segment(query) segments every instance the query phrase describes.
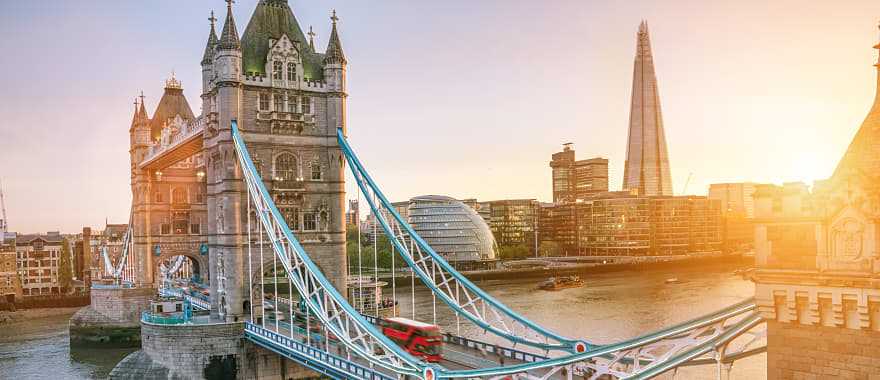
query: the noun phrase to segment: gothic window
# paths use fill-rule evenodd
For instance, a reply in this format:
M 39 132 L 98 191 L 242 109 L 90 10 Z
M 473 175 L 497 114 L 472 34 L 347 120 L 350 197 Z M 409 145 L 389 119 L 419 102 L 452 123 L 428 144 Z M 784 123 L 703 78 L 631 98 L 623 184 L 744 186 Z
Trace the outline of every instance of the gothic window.
M 281 211 L 283 217 L 291 230 L 299 230 L 299 210 L 296 208 L 282 208 Z
M 164 218 L 163 222 L 160 226 L 160 233 L 163 235 L 167 235 L 171 234 L 171 226 L 168 220 L 168 218 Z
M 282 73 L 283 63 L 280 61 L 273 61 L 273 79 L 277 80 L 281 80 L 282 78 Z
M 297 161 L 295 155 L 288 153 L 283 153 L 276 157 L 275 166 L 275 176 L 277 180 L 286 181 L 293 181 L 297 179 Z
M 296 81 L 296 64 L 291 62 L 287 64 L 287 80 L 291 82 Z
M 295 113 L 297 112 L 297 108 L 296 97 L 292 95 L 288 95 L 288 101 L 287 108 L 288 106 L 287 112 Z
M 284 110 L 283 108 L 284 98 L 283 100 L 283 95 L 279 94 L 275 94 L 273 95 L 274 105 L 274 111 L 278 112 L 282 112 Z
M 313 212 L 303 212 L 303 231 L 313 231 L 317 230 L 317 214 Z
M 269 109 L 269 99 L 268 94 L 262 93 L 260 94 L 259 95 L 259 109 L 262 111 L 268 111 Z
M 154 198 L 154 202 L 157 203 L 163 203 L 164 201 L 163 196 L 161 192 L 156 192 Z
M 314 180 L 321 180 L 322 178 L 322 173 L 320 164 L 316 161 L 311 163 L 311 179 Z
M 186 193 L 185 189 L 181 188 L 175 188 L 172 192 L 172 203 L 177 204 L 187 204 Z
M 311 108 L 311 99 L 308 97 L 302 97 L 302 106 L 301 104 L 303 114 L 310 114 L 312 113 Z
M 199 235 L 200 233 L 200 224 L 198 223 L 193 223 L 195 224 L 191 224 L 191 234 L 195 235 Z

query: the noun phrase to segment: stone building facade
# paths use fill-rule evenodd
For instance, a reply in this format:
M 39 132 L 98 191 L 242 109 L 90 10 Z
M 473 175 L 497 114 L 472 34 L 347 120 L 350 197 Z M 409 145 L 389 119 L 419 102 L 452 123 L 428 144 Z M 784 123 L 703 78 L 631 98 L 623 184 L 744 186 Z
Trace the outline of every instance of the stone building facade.
M 254 162 L 282 215 L 314 261 L 338 289 L 344 289 L 347 273 L 345 256 L 344 159 L 336 140 L 336 129 L 345 130 L 346 94 L 346 60 L 337 31 L 337 19 L 334 13 L 328 46 L 323 53 L 316 50 L 312 32 L 307 39 L 286 0 L 260 0 L 241 37 L 228 2 L 227 14 L 218 37 L 213 16 L 201 65 L 202 73 L 202 113 L 195 116 L 183 95 L 183 85 L 173 77 L 166 82 L 165 91 L 152 117 L 148 117 L 142 97 L 137 103 L 130 131 L 133 199 L 132 220 L 135 239 L 134 261 L 141 286 L 158 286 L 160 264 L 176 256 L 187 256 L 204 283 L 210 283 L 214 317 L 231 322 L 239 321 L 250 308 L 246 260 L 247 193 L 232 141 L 231 124 L 236 121 Z M 199 131 L 192 143 L 176 143 L 190 139 L 191 131 Z M 256 219 L 251 222 L 256 234 Z M 164 148 L 164 156 L 156 159 Z
M 759 311 L 768 321 L 768 379 L 821 378 L 866 379 L 880 378 L 880 231 L 880 146 L 880 72 L 878 72 L 878 94 L 870 111 L 831 178 L 816 182 L 811 191 L 802 183 L 791 183 L 781 186 L 765 185 L 756 187 L 755 197 L 756 299 Z
M 26 296 L 60 294 L 62 290 L 59 280 L 61 257 L 64 238 L 59 232 L 50 232 L 44 235 L 19 235 L 16 239 L 16 246 L 17 268 L 21 282 L 22 294 Z
M 240 39 L 230 4 L 221 34 L 216 38 L 212 28 L 202 62 L 203 86 L 204 151 L 207 175 L 208 243 L 210 254 L 212 302 L 226 320 L 235 321 L 246 311 L 248 294 L 245 260 L 247 194 L 235 154 L 230 126 L 236 121 L 258 170 L 286 221 L 310 256 L 339 290 L 345 289 L 347 270 L 345 254 L 344 185 L 344 158 L 336 139 L 337 128 L 345 132 L 346 92 L 346 61 L 337 30 L 337 18 L 334 12 L 328 46 L 324 53 L 317 52 L 312 37 L 306 38 L 286 0 L 262 0 L 258 4 Z

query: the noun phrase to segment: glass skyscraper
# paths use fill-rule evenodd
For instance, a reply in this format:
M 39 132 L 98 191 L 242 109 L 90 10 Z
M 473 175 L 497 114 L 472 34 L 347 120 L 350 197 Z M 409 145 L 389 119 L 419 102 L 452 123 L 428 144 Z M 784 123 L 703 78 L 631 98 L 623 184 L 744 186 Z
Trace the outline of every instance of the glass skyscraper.
M 661 195 L 672 195 L 670 168 L 657 84 L 652 55 L 647 23 L 643 21 L 639 28 L 634 66 L 627 152 L 623 185 L 623 190 L 637 190 L 640 195 L 652 196 Z

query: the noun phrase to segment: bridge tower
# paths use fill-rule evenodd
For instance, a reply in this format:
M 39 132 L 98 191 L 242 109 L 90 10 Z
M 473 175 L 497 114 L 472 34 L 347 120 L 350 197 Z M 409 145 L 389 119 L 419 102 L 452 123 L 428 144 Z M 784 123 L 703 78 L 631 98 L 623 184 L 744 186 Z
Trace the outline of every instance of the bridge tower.
M 789 183 L 782 186 L 759 185 L 755 191 L 756 300 L 759 311 L 768 322 L 768 379 L 811 378 L 871 378 L 880 375 L 880 239 L 880 125 L 880 62 L 878 62 L 877 94 L 871 109 L 831 178 L 816 182 L 811 191 L 802 183 Z
M 228 321 L 242 320 L 242 315 L 249 312 L 246 250 L 247 197 L 241 171 L 237 164 L 230 128 L 231 121 L 236 120 L 261 175 L 288 224 L 324 272 L 343 293 L 347 274 L 345 254 L 343 156 L 335 138 L 336 128 L 345 128 L 345 59 L 336 27 L 338 18 L 333 14 L 330 41 L 326 53 L 318 53 L 306 39 L 286 0 L 260 0 L 240 39 L 232 12 L 232 2 L 227 2 L 227 13 L 220 37 L 214 42 L 213 30 L 209 37 L 203 62 L 203 111 L 207 125 L 204 136 L 204 150 L 207 172 L 208 238 L 213 316 Z
M 193 276 L 202 282 L 207 272 L 207 249 L 204 230 L 207 223 L 205 172 L 201 136 L 193 131 L 198 132 L 204 120 L 196 118 L 184 95 L 183 85 L 173 75 L 166 81 L 163 94 L 151 118 L 147 116 L 143 97 L 131 128 L 132 196 L 133 263 L 138 277 L 135 282 L 139 286 L 158 287 L 161 279 L 159 275 L 161 264 L 177 256 L 186 256 L 191 263 Z

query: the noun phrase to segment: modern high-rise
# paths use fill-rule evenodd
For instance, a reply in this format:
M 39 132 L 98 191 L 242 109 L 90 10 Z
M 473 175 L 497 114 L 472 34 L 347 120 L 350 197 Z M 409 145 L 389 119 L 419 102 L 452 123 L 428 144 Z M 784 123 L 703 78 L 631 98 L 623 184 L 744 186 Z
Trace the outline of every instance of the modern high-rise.
M 732 215 L 748 218 L 754 218 L 754 200 L 753 195 L 756 189 L 756 183 L 744 182 L 742 183 L 728 183 L 710 184 L 708 198 L 721 201 L 722 209 L 722 213 L 727 216 Z
M 594 158 L 576 161 L 575 152 L 569 143 L 564 145 L 563 151 L 555 153 L 551 156 L 553 199 L 554 203 L 565 202 L 573 202 L 591 195 L 608 191 L 608 160 L 604 158 Z
M 643 21 L 640 25 L 637 40 L 637 50 L 634 65 L 627 151 L 627 156 L 625 164 L 623 186 L 623 190 L 637 190 L 640 195 L 653 196 L 661 195 L 668 196 L 673 194 L 667 149 L 658 89 L 653 60 L 647 23 Z

